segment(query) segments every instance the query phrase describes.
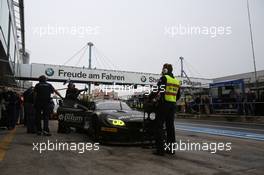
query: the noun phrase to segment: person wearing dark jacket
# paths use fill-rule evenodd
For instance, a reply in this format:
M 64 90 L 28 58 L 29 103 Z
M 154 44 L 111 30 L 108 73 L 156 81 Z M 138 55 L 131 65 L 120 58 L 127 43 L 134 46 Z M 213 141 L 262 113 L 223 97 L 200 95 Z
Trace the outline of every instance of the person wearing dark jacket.
M 25 123 L 27 127 L 27 133 L 36 133 L 36 120 L 34 106 L 34 89 L 33 87 L 29 87 L 23 94 L 24 100 L 24 113 Z
M 17 111 L 18 99 L 16 93 L 11 89 L 9 89 L 5 94 L 4 98 L 7 103 L 7 126 L 9 130 L 11 130 L 15 128 L 17 120 L 17 116 L 18 110 Z
M 51 94 L 56 93 L 61 99 L 62 97 L 59 93 L 51 84 L 47 83 L 46 77 L 43 75 L 39 77 L 39 83 L 37 84 L 36 85 L 34 89 L 34 105 L 36 112 L 36 120 L 37 130 L 37 134 L 40 135 L 43 133 L 43 135 L 47 136 L 51 136 L 50 132 L 49 131 L 49 124 L 50 108 Z M 42 115 L 43 117 L 44 123 L 44 127 L 42 131 L 41 121 Z
M 159 88 L 159 93 L 158 91 L 159 98 L 158 107 L 155 120 L 156 120 L 156 148 L 157 150 L 153 153 L 156 155 L 164 155 L 165 151 L 165 142 L 167 145 L 170 144 L 175 143 L 176 139 L 175 138 L 175 133 L 174 120 L 176 109 L 176 102 L 180 97 L 180 81 L 176 79 L 172 73 L 173 69 L 171 64 L 164 64 L 163 67 L 162 72 L 162 76 L 157 84 Z M 165 140 L 164 130 L 163 128 L 164 122 L 166 127 L 166 131 L 165 131 L 167 136 Z M 166 150 L 167 153 L 172 154 L 174 153 L 170 150 Z
M 0 104 L 1 105 L 0 108 L 2 110 L 1 112 L 2 114 L 1 113 L 0 123 L 0 127 L 8 127 L 8 121 L 7 106 L 8 106 L 7 101 L 7 90 L 6 88 L 2 88 L 1 90 L 0 99 L 1 99 Z
M 66 94 L 65 99 L 73 100 L 76 101 L 78 97 L 79 94 L 83 91 L 87 91 L 87 88 L 86 88 L 82 90 L 80 90 L 76 88 L 74 83 L 70 82 L 68 85 L 68 87 L 66 91 Z

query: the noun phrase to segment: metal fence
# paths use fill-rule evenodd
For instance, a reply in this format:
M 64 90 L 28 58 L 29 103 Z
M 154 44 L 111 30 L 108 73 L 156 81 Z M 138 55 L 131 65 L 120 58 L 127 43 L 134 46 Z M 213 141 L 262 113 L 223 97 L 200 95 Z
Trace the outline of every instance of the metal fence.
M 240 115 L 259 116 L 264 116 L 264 102 L 232 102 L 228 103 L 213 103 L 205 104 L 199 103 L 201 104 L 189 103 L 177 105 L 177 112 L 191 114 L 208 114 L 206 115 L 214 114 L 233 115 Z

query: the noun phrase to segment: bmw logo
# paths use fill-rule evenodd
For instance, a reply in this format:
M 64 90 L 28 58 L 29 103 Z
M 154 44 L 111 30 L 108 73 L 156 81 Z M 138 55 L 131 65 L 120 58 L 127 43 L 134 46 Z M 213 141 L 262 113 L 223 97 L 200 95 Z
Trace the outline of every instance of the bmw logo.
M 144 76 L 142 76 L 141 79 L 142 82 L 146 82 L 147 78 Z
M 52 68 L 48 68 L 45 70 L 45 74 L 48 76 L 53 76 L 54 74 L 54 70 Z

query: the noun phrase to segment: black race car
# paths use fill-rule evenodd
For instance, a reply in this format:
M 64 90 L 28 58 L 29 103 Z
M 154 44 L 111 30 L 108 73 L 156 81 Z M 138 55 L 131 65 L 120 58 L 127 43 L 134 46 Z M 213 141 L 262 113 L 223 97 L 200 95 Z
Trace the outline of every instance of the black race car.
M 86 106 L 82 105 L 78 100 L 65 99 L 62 101 L 60 101 L 59 106 L 57 110 L 58 124 L 58 133 L 69 133 L 71 130 L 71 128 L 76 128 L 77 131 L 84 131 L 88 129 L 90 125 L 92 118 L 93 111 L 89 110 Z
M 72 101 L 64 100 L 58 109 L 58 117 L 59 123 L 58 132 L 63 133 L 70 131 L 69 127 L 74 127 L 78 130 L 83 130 L 93 139 L 98 141 L 111 142 L 126 142 L 130 143 L 135 142 L 139 142 L 145 140 L 149 140 L 153 139 L 153 129 L 154 123 L 153 121 L 155 117 L 154 115 L 149 115 L 151 116 L 145 119 L 143 112 L 136 111 L 131 109 L 126 103 L 118 100 L 99 100 L 91 102 L 86 106 L 81 105 L 77 102 Z

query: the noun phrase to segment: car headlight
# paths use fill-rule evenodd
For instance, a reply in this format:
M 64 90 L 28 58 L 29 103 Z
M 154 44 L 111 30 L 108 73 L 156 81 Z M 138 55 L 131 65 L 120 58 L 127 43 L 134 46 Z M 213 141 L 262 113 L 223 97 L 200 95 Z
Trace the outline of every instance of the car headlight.
M 112 125 L 117 126 L 125 126 L 125 122 L 121 120 L 117 119 L 107 118 L 107 119 Z
M 149 120 L 155 120 L 156 116 L 155 118 L 155 114 L 152 115 L 152 113 L 149 118 L 151 119 Z

